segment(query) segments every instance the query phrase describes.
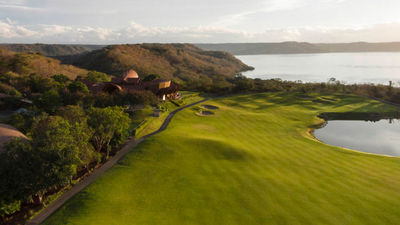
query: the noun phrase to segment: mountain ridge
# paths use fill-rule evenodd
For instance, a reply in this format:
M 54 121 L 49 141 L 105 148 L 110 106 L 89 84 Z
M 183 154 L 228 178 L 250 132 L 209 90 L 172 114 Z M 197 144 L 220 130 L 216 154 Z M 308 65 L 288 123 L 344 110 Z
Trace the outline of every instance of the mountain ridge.
M 225 51 L 235 55 L 245 55 L 268 54 L 296 54 L 319 53 L 328 53 L 351 52 L 400 52 L 400 42 L 387 42 L 375 43 L 363 42 L 341 43 L 319 43 L 297 42 L 287 42 L 265 43 L 259 42 L 261 43 L 226 43 L 204 44 L 203 43 L 195 44 L 196 46 L 205 50 Z

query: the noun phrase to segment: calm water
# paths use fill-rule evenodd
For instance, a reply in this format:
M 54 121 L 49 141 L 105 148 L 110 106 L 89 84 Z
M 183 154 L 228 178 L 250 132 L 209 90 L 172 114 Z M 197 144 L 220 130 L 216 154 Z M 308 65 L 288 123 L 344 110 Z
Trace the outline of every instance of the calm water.
M 332 145 L 370 153 L 374 153 L 383 155 L 400 156 L 400 121 L 396 119 L 391 121 L 387 120 L 381 120 L 377 122 L 357 121 L 344 121 L 340 120 L 334 121 L 328 121 L 328 124 L 323 128 L 315 130 L 314 134 L 316 138 L 325 143 Z
M 284 80 L 301 80 L 305 82 L 326 82 L 329 78 L 334 77 L 339 80 L 348 83 L 382 83 L 387 84 L 389 80 L 397 82 L 400 81 L 400 53 L 326 53 L 322 54 L 298 54 L 276 55 L 262 55 L 236 56 L 248 65 L 255 67 L 255 71 L 249 71 L 244 73 L 245 76 L 253 78 L 271 79 L 272 78 L 280 78 Z

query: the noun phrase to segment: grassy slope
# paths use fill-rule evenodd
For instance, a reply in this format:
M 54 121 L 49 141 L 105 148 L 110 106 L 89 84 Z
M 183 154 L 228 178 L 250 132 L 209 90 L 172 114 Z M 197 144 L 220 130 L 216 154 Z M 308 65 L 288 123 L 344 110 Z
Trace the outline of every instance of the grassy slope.
M 154 117 L 154 111 L 153 107 L 149 106 L 148 105 L 145 109 L 144 108 L 140 114 L 141 115 L 136 115 L 136 122 L 139 123 L 145 120 L 145 123 L 140 131 L 136 133 L 136 138 L 138 138 L 146 135 L 158 130 L 168 115 L 176 109 L 180 108 L 169 101 L 165 101 L 167 102 L 160 104 L 169 110 L 161 113 L 160 117 Z M 199 93 L 187 91 L 179 91 L 182 95 L 182 101 L 184 102 L 184 106 L 204 99 L 204 97 L 200 96 Z
M 338 100 L 334 103 L 312 103 L 311 101 L 281 94 L 259 94 L 230 97 L 207 102 L 220 107 L 212 117 L 198 117 L 192 109 L 185 110 L 176 115 L 168 129 L 142 143 L 116 166 L 69 202 L 48 220 L 45 224 L 211 224 L 308 224 L 400 224 L 400 159 L 365 154 L 329 146 L 312 139 L 307 133 L 307 129 L 321 121 L 314 116 L 321 112 L 334 111 L 389 111 L 394 109 L 374 101 L 354 96 L 332 96 Z

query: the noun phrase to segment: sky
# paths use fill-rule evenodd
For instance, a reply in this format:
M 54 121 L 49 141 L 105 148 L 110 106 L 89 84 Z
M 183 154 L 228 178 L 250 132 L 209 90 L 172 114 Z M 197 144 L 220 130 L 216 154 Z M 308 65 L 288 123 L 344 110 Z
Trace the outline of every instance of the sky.
M 0 0 L 0 43 L 47 43 L 70 44 L 109 44 L 155 42 L 167 43 L 172 42 L 203 43 L 252 42 L 272 42 L 295 41 L 319 43 L 354 42 L 364 41 L 369 42 L 381 42 L 400 41 L 400 0 L 394 0 Z

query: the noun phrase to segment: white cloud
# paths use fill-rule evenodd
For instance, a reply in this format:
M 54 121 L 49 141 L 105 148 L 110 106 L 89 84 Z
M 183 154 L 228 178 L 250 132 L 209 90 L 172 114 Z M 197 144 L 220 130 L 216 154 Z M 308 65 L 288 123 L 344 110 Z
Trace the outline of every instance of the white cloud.
M 212 43 L 219 42 L 270 42 L 293 41 L 320 42 L 353 42 L 358 41 L 381 42 L 400 40 L 400 23 L 395 23 L 379 24 L 367 26 L 357 26 L 344 28 L 326 27 L 296 27 L 277 29 L 268 29 L 262 32 L 251 33 L 243 30 L 231 29 L 215 26 L 179 27 L 172 26 L 168 27 L 146 26 L 133 22 L 124 28 L 120 29 L 112 29 L 101 27 L 81 26 L 43 25 L 21 25 L 17 22 L 8 19 L 4 21 L 0 21 L 0 42 L 9 42 L 32 43 L 36 42 L 49 43 L 88 43 L 101 44 L 124 43 L 159 42 L 196 42 L 194 43 L 208 42 Z

